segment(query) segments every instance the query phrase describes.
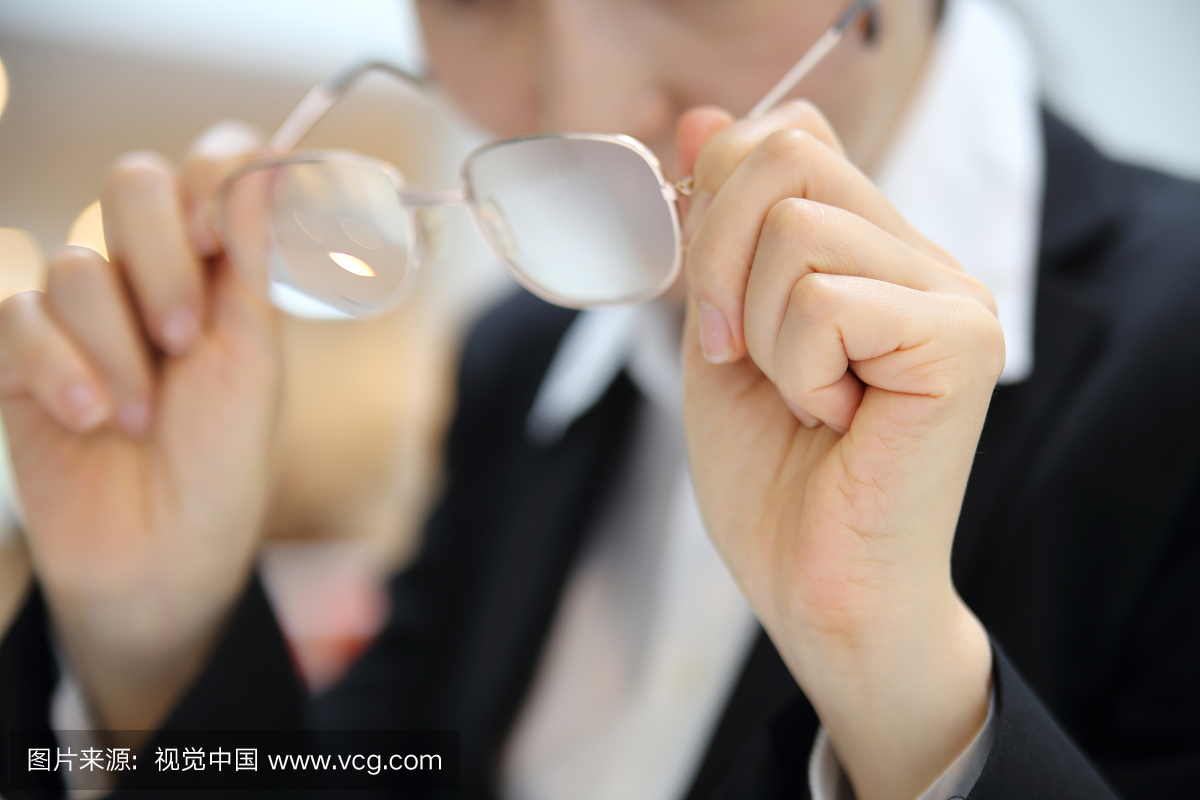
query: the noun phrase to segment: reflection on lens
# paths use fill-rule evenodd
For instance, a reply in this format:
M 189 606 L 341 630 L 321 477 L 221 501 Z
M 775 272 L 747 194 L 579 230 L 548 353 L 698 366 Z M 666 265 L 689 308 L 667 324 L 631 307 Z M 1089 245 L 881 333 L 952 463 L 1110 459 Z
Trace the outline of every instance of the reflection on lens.
M 357 219 L 344 219 L 341 223 L 342 231 L 359 245 L 367 249 L 374 250 L 380 248 L 380 238 L 372 227 Z
M 324 242 L 324 235 L 320 232 L 320 228 L 316 220 L 301 211 L 297 211 L 293 216 L 298 226 L 316 242 Z
M 222 230 L 227 250 L 240 275 L 255 291 L 283 309 L 314 316 L 363 316 L 393 305 L 408 288 L 410 273 L 411 220 L 399 200 L 393 179 L 375 162 L 355 155 L 301 157 L 245 172 L 225 188 L 221 213 Z
M 481 150 L 471 158 L 466 175 L 479 229 L 494 251 L 521 275 L 528 286 L 552 301 L 579 306 L 644 299 L 666 289 L 678 259 L 677 224 L 657 173 L 639 152 L 617 140 L 550 136 L 506 142 Z
M 334 262 L 343 269 L 353 274 L 365 277 L 375 277 L 375 273 L 367 263 L 356 257 L 345 253 L 330 252 L 329 255 Z

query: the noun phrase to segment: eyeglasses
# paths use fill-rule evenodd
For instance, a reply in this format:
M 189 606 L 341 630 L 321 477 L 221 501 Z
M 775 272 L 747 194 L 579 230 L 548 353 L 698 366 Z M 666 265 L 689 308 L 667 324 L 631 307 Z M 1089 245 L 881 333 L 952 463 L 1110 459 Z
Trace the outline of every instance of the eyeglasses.
M 351 316 L 367 316 L 395 305 L 407 294 L 418 267 L 429 253 L 436 208 L 465 204 L 481 238 L 516 281 L 546 301 L 572 308 L 645 301 L 660 295 L 675 282 L 681 267 L 681 228 L 675 200 L 691 191 L 691 177 L 668 183 L 654 154 L 643 144 L 625 135 L 566 133 L 535 135 L 487 144 L 471 152 L 462 163 L 460 186 L 437 188 L 408 185 L 396 166 L 350 151 L 290 151 L 364 73 L 377 69 L 418 87 L 423 80 L 388 64 L 370 63 L 352 68 L 313 88 L 270 140 L 271 151 L 287 154 L 255 162 L 227 178 L 219 191 L 216 220 L 228 255 L 243 280 L 264 299 L 284 308 L 299 297 Z M 756 117 L 773 108 L 838 42 L 862 13 L 874 24 L 874 0 L 854 0 L 811 48 L 746 116 Z

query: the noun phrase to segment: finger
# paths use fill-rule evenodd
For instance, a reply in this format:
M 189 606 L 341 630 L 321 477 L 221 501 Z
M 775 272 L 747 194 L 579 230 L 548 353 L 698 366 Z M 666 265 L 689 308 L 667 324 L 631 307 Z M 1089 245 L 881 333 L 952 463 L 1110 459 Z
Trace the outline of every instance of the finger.
M 781 394 L 780 396 L 784 403 L 796 418 L 806 427 L 811 428 L 815 428 L 822 424 L 820 420 Z
M 703 106 L 688 110 L 680 117 L 676 130 L 676 148 L 677 168 L 680 175 L 694 175 L 697 159 L 705 146 L 716 134 L 734 124 L 734 117 L 722 109 L 709 106 Z
M 688 111 L 680 118 L 676 133 L 676 147 L 678 175 L 693 175 L 696 159 L 706 144 L 716 134 L 734 123 L 733 117 L 723 110 L 713 107 L 699 107 Z M 685 247 L 712 199 L 711 192 L 701 191 L 689 197 L 680 197 L 680 211 L 683 216 L 682 236 Z
M 765 137 L 785 126 L 811 129 L 815 135 L 841 152 L 841 146 L 827 121 L 813 105 L 805 100 L 784 103 L 760 117 L 732 122 L 732 117 L 718 109 L 700 108 L 686 114 L 680 121 L 677 138 L 682 167 L 690 164 L 693 178 L 693 192 L 682 228 L 683 244 L 691 253 L 691 240 L 706 218 L 716 192 L 747 155 L 754 150 Z M 697 293 L 697 313 L 703 354 L 714 364 L 740 357 L 743 350 L 740 312 L 733 315 L 734 325 L 730 324 L 731 315 L 727 314 L 704 293 Z M 698 144 L 703 146 L 698 155 L 692 158 Z
M 815 105 L 806 100 L 794 100 L 783 103 L 759 117 L 738 120 L 710 138 L 696 159 L 691 173 L 697 190 L 718 191 L 744 159 L 772 134 L 784 129 L 796 129 L 806 131 L 838 153 L 844 155 L 844 150 L 831 125 Z
M 828 122 L 812 103 L 802 100 L 784 103 L 759 117 L 732 122 L 732 118 L 725 114 L 732 123 L 713 128 L 711 135 L 705 137 L 702 148 L 694 159 L 691 170 L 684 173 L 693 175 L 693 193 L 682 230 L 684 246 L 688 246 L 707 213 L 714 196 L 745 158 L 766 138 L 782 128 L 795 128 L 807 131 L 839 152 L 843 152 L 841 145 Z M 721 110 L 704 108 L 696 110 L 696 114 L 706 114 L 698 121 L 689 121 L 686 116 L 680 122 L 681 132 L 685 121 L 692 125 L 710 121 Z M 693 137 L 689 143 L 680 142 L 680 153 L 686 154 L 699 137 Z M 705 308 L 705 316 L 712 319 L 711 309 Z
M 687 279 L 702 308 L 702 319 L 719 328 L 722 338 L 710 335 L 713 344 L 705 347 L 706 356 L 718 360 L 729 360 L 740 357 L 744 351 L 742 316 L 745 286 L 761 230 L 771 209 L 783 198 L 804 198 L 848 211 L 868 221 L 937 262 L 953 265 L 953 260 L 910 226 L 868 180 L 839 154 L 813 135 L 800 129 L 785 129 L 771 134 L 740 163 L 717 194 L 690 243 L 686 261 Z
M 88 363 L 84 355 L 65 332 L 59 328 L 46 306 L 45 296 L 42 292 L 26 291 L 12 296 L 0 303 L 0 399 L 11 399 L 24 393 L 30 394 L 55 418 L 66 427 L 81 432 L 96 428 L 110 416 L 112 406 L 99 377 Z
M 115 268 L 97 253 L 87 248 L 69 247 L 59 252 L 49 264 L 46 297 L 48 308 L 63 330 L 77 343 L 105 384 L 106 391 L 114 406 L 116 423 L 126 432 L 135 436 L 145 435 L 150 429 L 153 412 L 153 388 L 150 358 L 134 311 Z
M 194 248 L 201 257 L 211 257 L 219 251 L 220 245 L 214 218 L 214 199 L 223 180 L 246 163 L 263 149 L 263 137 L 252 125 L 234 120 L 227 120 L 215 125 L 202 134 L 192 146 L 184 160 L 180 180 L 189 234 Z
M 152 153 L 133 153 L 120 159 L 108 176 L 101 199 L 106 239 L 112 261 L 122 269 L 135 297 L 140 316 L 153 341 L 168 354 L 178 355 L 186 351 L 200 331 L 202 320 L 204 272 L 187 232 L 175 171 L 165 159 Z
M 846 209 L 871 221 L 907 243 L 940 259 L 953 261 L 941 248 L 931 242 L 905 220 L 878 188 L 849 161 L 831 126 L 817 108 L 807 101 L 791 101 L 758 118 L 739 121 L 711 138 L 697 160 L 694 176 L 695 189 L 719 192 L 738 173 L 745 173 L 740 181 L 753 181 L 763 174 L 773 174 L 778 180 L 773 185 L 790 189 L 774 199 L 786 196 L 804 197 Z
M 803 199 L 791 198 L 779 201 L 768 214 L 757 243 L 746 285 L 743 311 L 746 350 L 760 367 L 766 370 L 774 358 L 774 346 L 788 308 L 793 286 L 805 275 L 812 273 L 847 275 L 879 280 L 923 291 L 937 291 L 970 297 L 994 309 L 993 297 L 982 283 L 962 272 L 935 261 L 858 216 L 844 210 Z
M 1003 337 L 996 319 L 979 303 L 964 296 L 920 291 L 890 283 L 858 277 L 812 273 L 800 279 L 795 285 L 769 370 L 764 371 L 784 397 L 841 433 L 850 428 L 863 397 L 864 385 L 915 399 L 943 398 L 968 386 L 986 386 L 989 391 L 1003 365 Z

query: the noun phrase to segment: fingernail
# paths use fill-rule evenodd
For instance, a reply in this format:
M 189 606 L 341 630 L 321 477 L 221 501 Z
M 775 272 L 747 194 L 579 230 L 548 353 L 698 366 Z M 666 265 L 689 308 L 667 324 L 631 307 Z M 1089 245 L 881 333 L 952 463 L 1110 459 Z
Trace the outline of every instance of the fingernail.
M 151 419 L 151 409 L 148 401 L 138 401 L 126 402 L 117 413 L 119 425 L 129 434 L 141 436 L 149 431 Z
M 685 246 L 690 243 L 691 239 L 703 218 L 713 199 L 712 193 L 706 190 L 698 193 L 692 197 L 690 206 L 682 231 L 683 242 Z
M 69 415 L 73 418 L 80 429 L 87 430 L 99 424 L 106 416 L 107 412 L 98 393 L 89 385 L 81 380 L 68 385 L 63 394 L 63 399 Z
M 714 306 L 702 300 L 698 302 L 698 318 L 700 341 L 702 351 L 706 360 L 715 364 L 723 363 L 729 360 L 732 355 L 733 343 L 730 328 L 723 314 Z
M 782 398 L 787 407 L 806 428 L 815 428 L 821 424 L 820 420 L 815 417 L 785 397 Z
M 175 356 L 185 351 L 192 342 L 198 331 L 198 318 L 195 312 L 188 308 L 179 308 L 168 312 L 164 316 L 162 324 L 162 337 L 167 350 Z
M 208 257 L 216 254 L 219 249 L 219 242 L 212 228 L 211 222 L 212 210 L 212 204 L 207 201 L 201 201 L 196 203 L 190 216 L 189 225 L 193 246 L 201 257 Z
M 844 436 L 847 432 L 847 429 L 842 427 L 826 423 L 829 428 L 840 435 Z

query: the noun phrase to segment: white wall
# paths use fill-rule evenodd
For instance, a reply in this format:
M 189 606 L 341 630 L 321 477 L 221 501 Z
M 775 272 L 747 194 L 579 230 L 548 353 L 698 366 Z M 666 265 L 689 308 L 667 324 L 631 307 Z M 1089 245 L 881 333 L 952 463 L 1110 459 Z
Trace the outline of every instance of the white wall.
M 1200 0 L 1008 0 L 1020 13 L 1040 55 L 1045 91 L 1052 105 L 1095 140 L 1103 149 L 1115 156 L 1200 178 Z
M 0 29 L 8 36 L 67 44 L 97 46 L 154 59 L 181 60 L 283 76 L 299 76 L 314 81 L 362 54 L 380 55 L 410 68 L 420 61 L 419 40 L 413 8 L 408 0 L 204 0 L 200 2 L 149 0 L 9 0 L 0 6 Z

